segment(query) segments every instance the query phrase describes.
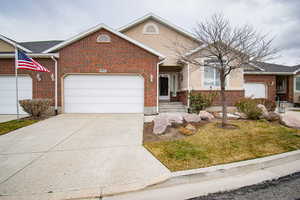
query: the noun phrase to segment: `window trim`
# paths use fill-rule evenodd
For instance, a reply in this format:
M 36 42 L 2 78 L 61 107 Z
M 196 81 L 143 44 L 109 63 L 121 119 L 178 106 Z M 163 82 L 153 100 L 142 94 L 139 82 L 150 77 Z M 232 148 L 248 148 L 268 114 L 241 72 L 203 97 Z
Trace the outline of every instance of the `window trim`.
M 220 86 L 211 86 L 205 85 L 205 67 L 208 67 L 205 65 L 205 61 L 210 59 L 204 59 L 203 62 L 203 66 L 201 66 L 202 70 L 201 69 L 202 73 L 202 88 L 209 90 L 220 90 L 221 88 L 221 80 L 220 82 Z M 227 75 L 225 81 L 225 89 L 228 89 L 228 83 L 230 82 L 228 82 L 230 79 L 230 75 Z M 213 69 L 217 70 L 214 68 L 213 68 Z
M 157 25 L 153 23 L 148 23 L 144 25 L 143 30 L 143 34 L 154 35 L 159 34 L 159 29 Z M 147 28 L 150 26 L 153 26 L 155 30 L 155 32 L 147 32 Z
M 300 92 L 300 90 L 297 90 L 296 86 L 297 78 L 299 78 L 300 80 L 300 75 L 298 75 L 294 77 L 294 92 Z

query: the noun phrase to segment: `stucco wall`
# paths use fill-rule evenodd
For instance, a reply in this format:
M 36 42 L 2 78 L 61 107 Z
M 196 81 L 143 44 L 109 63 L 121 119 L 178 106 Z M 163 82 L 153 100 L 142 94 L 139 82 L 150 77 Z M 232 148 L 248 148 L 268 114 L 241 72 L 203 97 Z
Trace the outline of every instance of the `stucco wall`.
M 14 47 L 6 42 L 5 42 L 1 40 L 0 41 L 0 52 L 14 52 Z
M 132 38 L 156 50 L 161 53 L 167 57 L 163 65 L 170 66 L 174 65 L 178 65 L 177 62 L 176 55 L 173 49 L 174 45 L 171 43 L 176 42 L 178 42 L 186 47 L 190 47 L 192 49 L 197 46 L 195 41 L 194 41 L 190 38 L 185 36 L 170 28 L 165 25 L 159 23 L 154 20 L 150 19 L 149 19 L 144 22 L 133 27 L 123 32 L 123 33 Z M 156 25 L 159 29 L 159 34 L 144 34 L 143 31 L 144 26 L 148 23 L 152 23 Z

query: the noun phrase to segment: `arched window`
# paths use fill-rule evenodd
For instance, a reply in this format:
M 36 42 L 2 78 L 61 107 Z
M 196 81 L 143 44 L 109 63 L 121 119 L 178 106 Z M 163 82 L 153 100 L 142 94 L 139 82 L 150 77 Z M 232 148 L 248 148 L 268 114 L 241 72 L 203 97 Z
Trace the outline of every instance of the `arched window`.
M 143 30 L 143 33 L 146 34 L 159 34 L 159 30 L 158 26 L 152 23 L 148 23 L 144 26 Z
M 97 42 L 100 43 L 107 43 L 111 42 L 111 39 L 109 35 L 104 34 L 100 34 L 97 38 Z

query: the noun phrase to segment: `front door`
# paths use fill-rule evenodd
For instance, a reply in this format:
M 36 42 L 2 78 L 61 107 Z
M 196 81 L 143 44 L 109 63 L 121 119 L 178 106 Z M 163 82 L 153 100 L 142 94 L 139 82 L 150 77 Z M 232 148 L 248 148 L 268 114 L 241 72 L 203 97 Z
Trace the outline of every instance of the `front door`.
M 160 94 L 160 98 L 158 99 L 164 100 L 168 100 L 170 99 L 169 86 L 169 75 L 165 74 L 161 74 L 159 78 L 159 84 Z

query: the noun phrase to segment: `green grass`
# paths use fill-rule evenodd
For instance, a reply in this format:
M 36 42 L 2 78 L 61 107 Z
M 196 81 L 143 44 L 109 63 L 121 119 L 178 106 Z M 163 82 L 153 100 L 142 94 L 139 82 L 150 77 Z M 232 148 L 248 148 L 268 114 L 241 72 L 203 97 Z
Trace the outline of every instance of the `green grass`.
M 28 119 L 21 119 L 19 120 L 13 120 L 1 123 L 0 124 L 0 135 L 2 135 L 10 132 L 17 129 L 30 125 L 34 123 L 38 122 L 38 120 Z
M 147 142 L 144 145 L 150 152 L 172 171 L 184 170 L 189 169 L 206 167 L 221 164 L 244 160 L 252 159 L 271 155 L 290 151 L 300 149 L 300 131 L 282 126 L 282 125 L 271 123 L 264 121 L 231 121 L 231 123 L 237 126 L 237 129 L 226 129 L 218 128 L 215 123 L 209 123 L 200 128 L 195 135 L 176 140 L 169 141 Z

